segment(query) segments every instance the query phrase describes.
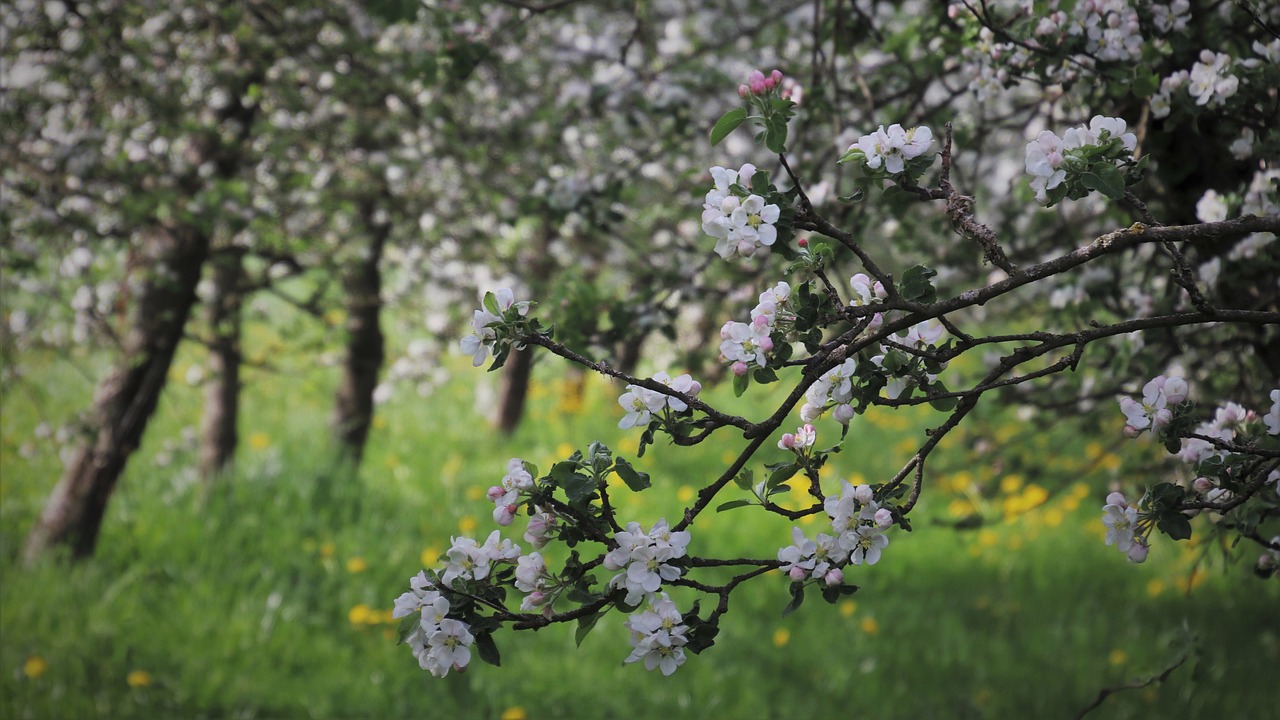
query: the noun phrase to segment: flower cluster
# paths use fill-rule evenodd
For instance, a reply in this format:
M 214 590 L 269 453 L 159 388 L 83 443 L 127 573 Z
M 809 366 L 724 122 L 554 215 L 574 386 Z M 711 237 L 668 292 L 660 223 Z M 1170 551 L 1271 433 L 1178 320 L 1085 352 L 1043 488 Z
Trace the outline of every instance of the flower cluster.
M 486 496 L 496 504 L 493 513 L 494 521 L 501 526 L 507 526 L 512 522 L 519 505 L 519 499 L 522 492 L 526 492 L 532 489 L 535 481 L 522 460 L 518 458 L 513 458 L 508 462 L 507 473 L 502 479 L 500 485 L 490 487 Z
M 798 454 L 803 454 L 816 443 L 816 429 L 810 424 L 806 424 L 796 429 L 796 433 L 785 433 L 780 439 L 777 446 L 781 449 L 794 451 Z
M 1127 424 L 1124 431 L 1127 436 L 1135 437 L 1143 431 L 1149 429 L 1155 431 L 1169 424 L 1174 416 L 1171 407 L 1181 403 L 1187 398 L 1188 388 L 1186 382 L 1179 376 L 1158 376 L 1150 381 L 1144 386 L 1141 402 L 1126 396 L 1119 401 L 1120 408 L 1126 418 Z
M 410 590 L 396 599 L 392 617 L 397 618 L 406 617 L 416 612 L 421 613 L 420 621 L 405 638 L 422 669 L 427 670 L 437 677 L 444 677 L 452 669 L 462 671 L 471 660 L 470 646 L 475 642 L 468 625 L 460 620 L 447 618 L 451 603 L 433 585 L 423 571 L 410 579 Z
M 821 416 L 829 408 L 833 408 L 833 417 L 842 424 L 847 424 L 856 413 L 852 404 L 854 392 L 854 382 L 857 365 L 857 358 L 848 358 L 841 364 L 824 373 L 819 379 L 806 390 L 805 396 L 806 402 L 801 408 L 800 415 L 805 422 L 810 422 Z
M 907 353 L 891 345 L 881 345 L 880 353 L 871 357 L 871 362 L 886 374 L 885 395 L 890 399 L 902 398 L 912 387 L 928 387 L 937 382 L 938 374 L 947 367 L 945 363 L 921 362 L 921 358 Z M 916 351 L 932 351 L 945 334 L 945 327 L 936 320 L 926 320 L 911 326 L 905 334 L 895 334 L 889 337 L 895 344 Z
M 739 96 L 745 99 L 755 96 L 763 96 L 775 91 L 781 92 L 784 84 L 784 77 L 780 70 L 775 69 L 767 76 L 759 70 L 753 71 L 749 74 L 747 83 L 740 85 L 738 89 Z
M 781 282 L 761 294 L 757 306 L 751 310 L 751 323 L 731 321 L 722 326 L 720 334 L 721 339 L 720 352 L 722 361 L 731 363 L 735 375 L 744 375 L 753 367 L 763 368 L 768 366 L 767 354 L 773 351 L 775 345 L 772 335 L 779 326 L 788 322 L 793 318 L 789 305 L 791 286 L 785 282 Z
M 1025 159 L 1026 171 L 1033 176 L 1030 184 L 1039 203 L 1050 204 L 1049 192 L 1071 179 L 1069 173 L 1075 175 L 1095 168 L 1095 160 L 1113 167 L 1131 159 L 1137 140 L 1135 135 L 1127 130 L 1126 122 L 1122 119 L 1097 115 L 1092 118 L 1089 125 L 1069 129 L 1060 137 L 1051 131 L 1043 131 L 1026 146 Z M 1121 145 L 1099 154 L 1097 149 L 1109 147 L 1109 142 L 1117 138 Z
M 665 519 L 661 519 L 646 533 L 637 521 L 628 523 L 625 530 L 616 533 L 614 538 L 618 546 L 605 555 L 602 566 L 609 571 L 620 571 L 609 582 L 609 588 L 624 588 L 626 592 L 626 604 L 636 607 L 659 590 L 663 581 L 672 581 L 682 576 L 682 569 L 666 563 L 672 560 L 685 556 L 690 537 L 687 531 L 672 532 Z
M 648 606 L 643 612 L 633 613 L 624 625 L 630 632 L 630 640 L 633 650 L 623 662 L 630 663 L 643 660 L 645 668 L 649 670 L 659 669 L 664 676 L 670 676 L 685 660 L 684 646 L 689 642 L 686 634 L 688 630 L 674 602 L 670 600 L 666 593 L 655 593 L 650 598 Z
M 933 134 L 929 127 L 921 126 L 907 130 L 895 123 L 886 128 L 882 125 L 873 133 L 861 136 L 847 151 L 840 161 L 859 160 L 869 169 L 877 170 L 882 167 L 888 174 L 895 175 L 904 172 L 907 161 L 925 154 L 933 145 Z
M 520 548 L 512 543 L 509 539 L 500 538 L 498 530 L 493 530 L 482 546 L 475 539 L 463 536 L 452 538 L 452 545 L 446 554 L 448 562 L 440 580 L 445 587 L 451 588 L 458 579 L 480 581 L 489 576 L 495 564 L 512 563 L 520 556 Z
M 815 540 L 808 539 L 799 527 L 793 527 L 792 536 L 793 544 L 778 550 L 777 558 L 782 564 L 780 568 L 794 582 L 802 582 L 808 579 L 819 580 L 829 586 L 839 585 L 844 579 L 842 567 L 848 564 L 861 565 L 874 565 L 879 561 L 882 551 L 890 541 L 883 531 L 893 524 L 892 512 L 876 503 L 871 486 L 865 485 L 854 486 L 843 480 L 841 495 L 826 498 L 823 506 L 831 521 L 833 534 L 820 533 Z
M 652 415 L 667 409 L 677 412 L 688 410 L 688 404 L 677 397 L 635 385 L 629 384 L 618 400 L 625 413 L 619 424 L 619 428 L 625 429 L 648 426 Z M 688 373 L 672 378 L 665 372 L 660 372 L 653 376 L 654 380 L 676 391 L 691 397 L 696 396 L 701 390 L 701 384 L 691 378 Z
M 474 312 L 472 322 L 472 333 L 462 338 L 460 342 L 461 348 L 465 353 L 473 356 L 473 365 L 477 367 L 483 364 L 490 353 L 497 355 L 504 342 L 499 336 L 494 326 L 502 323 L 503 317 L 509 309 L 515 308 L 520 316 L 526 315 L 531 305 L 528 301 L 515 302 L 512 290 L 504 288 L 494 293 L 486 293 L 482 307 Z
M 1105 541 L 1107 545 L 1115 545 L 1119 551 L 1124 552 L 1130 561 L 1140 563 L 1146 559 L 1149 549 L 1147 534 L 1150 529 L 1150 523 L 1144 523 L 1138 508 L 1129 504 L 1120 492 L 1110 493 L 1103 508 L 1103 522 L 1107 529 Z
M 715 250 L 722 258 L 728 259 L 736 253 L 745 256 L 753 255 L 758 248 L 772 246 L 777 238 L 776 224 L 782 214 L 777 204 L 767 204 L 762 196 L 748 191 L 756 172 L 755 165 L 747 164 L 735 171 L 716 166 L 710 171 L 715 184 L 706 196 L 702 218 L 702 227 L 707 234 L 717 239 Z

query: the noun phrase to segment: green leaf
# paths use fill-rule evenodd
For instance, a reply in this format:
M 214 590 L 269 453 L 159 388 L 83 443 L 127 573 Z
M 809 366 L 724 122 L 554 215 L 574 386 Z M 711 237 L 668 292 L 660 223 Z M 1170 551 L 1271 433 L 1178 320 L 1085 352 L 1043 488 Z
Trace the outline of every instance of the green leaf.
M 774 468 L 766 484 L 767 489 L 774 488 L 792 478 L 798 470 L 798 466 L 794 463 L 784 463 Z
M 1175 540 L 1183 540 L 1190 539 L 1192 535 L 1192 529 L 1188 518 L 1180 512 L 1169 512 L 1160 516 L 1156 526 L 1163 532 L 1171 538 Z
M 772 368 L 758 368 L 752 374 L 753 378 L 757 383 L 764 384 L 769 384 L 778 380 L 776 373 Z
M 863 200 L 866 194 L 860 189 L 856 189 L 853 193 L 849 195 L 839 197 L 839 201 L 842 203 L 849 204 L 859 202 Z
M 1080 180 L 1085 187 L 1098 191 L 1108 198 L 1114 200 L 1118 200 L 1124 196 L 1125 189 L 1124 176 L 1117 167 L 1108 163 L 1101 163 L 1093 166 L 1093 171 L 1082 173 Z
M 751 490 L 754 484 L 754 470 L 744 468 L 735 476 L 734 481 L 737 486 L 744 490 Z
M 748 500 L 734 500 L 719 505 L 716 509 L 717 513 L 742 507 L 753 504 Z
M 742 375 L 735 375 L 733 382 L 733 390 L 736 397 L 741 397 L 746 390 L 749 384 L 749 374 L 744 374 Z
M 802 583 L 794 582 L 790 585 L 791 600 L 782 611 L 782 616 L 785 617 L 793 612 L 801 606 L 804 600 L 804 586 Z
M 604 615 L 601 611 L 590 615 L 579 618 L 578 624 L 575 633 L 575 642 L 576 646 L 580 647 L 582 642 L 599 621 Z
M 422 618 L 419 613 L 413 613 L 400 619 L 397 631 L 397 645 L 405 643 L 414 630 L 420 627 Z
M 501 311 L 493 292 L 486 292 L 483 298 L 482 304 L 487 311 L 496 316 L 501 316 Z
M 579 474 L 575 473 L 565 480 L 563 487 L 568 498 L 571 503 L 578 503 L 592 495 L 596 488 L 596 483 L 592 478 Z
M 788 131 L 786 118 L 780 115 L 773 115 L 766 121 L 765 144 L 768 149 L 774 153 L 783 154 L 786 150 L 785 146 Z
M 710 142 L 712 146 L 717 145 L 734 130 L 742 124 L 747 118 L 747 111 L 743 108 L 736 108 L 725 113 L 715 124 L 710 133 Z
M 931 282 L 931 278 L 937 276 L 937 270 L 921 265 L 916 265 L 906 270 L 903 275 L 900 291 L 905 300 L 914 302 L 933 303 L 936 298 L 936 291 Z
M 614 470 L 632 491 L 639 492 L 651 487 L 651 482 L 648 474 L 637 470 L 625 459 L 619 458 L 615 461 Z
M 1131 91 L 1134 97 L 1145 100 L 1153 95 L 1159 90 L 1161 79 L 1158 74 L 1148 71 L 1144 72 L 1138 71 L 1132 81 Z
M 483 634 L 476 634 L 474 637 L 474 646 L 480 658 L 491 665 L 498 666 L 502 665 L 499 651 L 490 634 L 487 633 Z

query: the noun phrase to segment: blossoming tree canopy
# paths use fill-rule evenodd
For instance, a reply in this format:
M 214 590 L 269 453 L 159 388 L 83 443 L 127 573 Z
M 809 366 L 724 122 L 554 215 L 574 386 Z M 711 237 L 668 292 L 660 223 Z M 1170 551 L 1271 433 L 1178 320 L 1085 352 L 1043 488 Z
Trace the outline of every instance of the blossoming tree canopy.
M 790 613 L 812 592 L 831 602 L 857 590 L 856 579 L 892 557 L 894 534 L 911 529 L 910 516 L 927 484 L 926 461 L 984 397 L 1029 388 L 1090 368 L 1090 349 L 1144 333 L 1225 324 L 1244 334 L 1280 322 L 1280 313 L 1204 289 L 1187 259 L 1205 243 L 1250 247 L 1274 257 L 1280 218 L 1272 201 L 1258 200 L 1238 217 L 1215 215 L 1190 225 L 1164 225 L 1143 199 L 1153 167 L 1128 119 L 1096 113 L 1087 123 L 1040 129 L 1020 142 L 1028 187 L 1039 207 L 1089 202 L 1113 223 L 1109 231 L 1037 257 L 1015 247 L 1010 229 L 978 220 L 973 197 L 961 194 L 953 128 L 893 122 L 856 137 L 842 154 L 827 157 L 851 170 L 858 192 L 842 201 L 908 197 L 940 210 L 954 232 L 996 270 L 982 283 L 949 294 L 936 283 L 938 270 L 918 263 L 893 272 L 881 261 L 899 263 L 864 233 L 847 232 L 820 210 L 789 161 L 790 120 L 797 115 L 782 72 L 753 72 L 737 90 L 742 106 L 729 110 L 710 131 L 715 145 L 745 125 L 775 158 L 711 168 L 700 224 L 719 260 L 782 273 L 763 284 L 748 320 L 727 319 L 714 343 L 739 396 L 756 384 L 785 383 L 791 390 L 776 408 L 755 419 L 723 412 L 698 397 L 702 386 L 688 374 L 635 377 L 589 359 L 554 339 L 504 290 L 488 294 L 463 348 L 479 362 L 492 354 L 498 367 L 515 345 L 532 346 L 622 382 L 620 429 L 640 432 L 640 455 L 663 433 L 677 446 L 697 446 L 721 431 L 740 434 L 748 445 L 680 511 L 647 527 L 617 515 L 606 479 L 614 472 L 632 493 L 658 482 L 597 441 L 543 473 L 523 460 L 511 459 L 508 476 L 490 492 L 499 526 L 522 514 L 529 518 L 524 539 L 539 548 L 563 541 L 570 557 L 559 570 L 550 569 L 540 551 L 527 555 L 494 534 L 482 545 L 456 537 L 447 568 L 419 575 L 396 607 L 425 608 L 436 593 L 459 605 L 448 614 L 469 626 L 486 659 L 497 660 L 494 632 L 576 621 L 580 640 L 606 611 L 627 612 L 631 651 L 623 660 L 669 675 L 712 644 L 733 592 L 762 576 L 785 577 L 791 588 Z M 1237 535 L 1261 547 L 1257 568 L 1272 575 L 1279 546 L 1266 535 L 1280 517 L 1280 388 L 1243 394 L 1257 408 L 1204 396 L 1174 368 L 1145 383 L 1137 397 L 1121 392 L 1112 425 L 1127 438 L 1149 433 L 1188 467 L 1181 479 L 1108 496 L 1102 510 L 1106 540 L 1134 562 L 1144 562 L 1160 534 L 1174 541 L 1190 538 L 1197 515 L 1208 518 L 1203 532 Z M 1166 34 L 1183 22 L 1184 7 L 1091 2 L 1037 22 L 1013 59 L 1059 81 L 1088 71 L 1105 79 L 1109 64 L 1146 53 L 1143 22 Z M 1135 260 L 1151 248 L 1164 254 L 1157 270 L 1135 277 L 1146 291 L 1160 285 L 1176 296 L 1170 303 L 1056 329 L 1048 316 L 1040 329 L 989 334 L 966 311 L 1003 302 L 1021 288 L 1066 283 L 1091 267 Z M 855 419 L 872 407 L 900 408 L 928 404 L 944 416 L 898 473 L 867 483 L 824 484 L 820 470 L 844 442 Z M 699 552 L 697 522 L 702 513 L 750 507 L 794 519 L 817 515 L 824 521 L 814 536 L 797 526 L 763 557 L 713 558 Z M 1212 106 L 1204 92 L 1232 99 L 1242 87 L 1204 79 L 1200 69 L 1192 106 Z M 415 655 L 431 657 L 432 617 L 406 625 Z M 953 19 L 970 12 L 984 43 L 992 41 L 996 19 L 964 5 L 953 8 Z M 756 452 L 772 440 L 788 459 L 753 469 Z M 833 282 L 828 273 L 842 256 L 861 266 L 846 282 Z M 977 372 L 952 370 L 952 359 L 990 350 Z M 777 503 L 794 480 L 807 496 L 796 510 Z M 697 578 L 707 568 L 732 569 L 733 576 L 719 585 Z M 840 436 L 831 444 L 818 424 L 825 416 L 836 420 Z M 523 594 L 518 612 L 505 601 L 506 586 Z M 689 595 L 707 597 L 712 608 L 679 605 Z M 1061 66 L 1029 51 L 1074 58 Z M 977 84 L 980 97 L 997 91 L 993 85 Z M 1141 118 L 1141 133 L 1158 131 Z

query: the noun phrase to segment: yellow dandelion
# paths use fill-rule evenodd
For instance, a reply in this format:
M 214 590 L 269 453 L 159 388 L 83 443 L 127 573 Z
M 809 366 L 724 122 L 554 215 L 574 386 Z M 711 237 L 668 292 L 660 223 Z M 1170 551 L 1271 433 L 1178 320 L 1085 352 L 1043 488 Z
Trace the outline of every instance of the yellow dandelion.
M 839 612 L 843 617 L 847 618 L 851 617 L 855 614 L 857 607 L 856 601 L 850 600 L 844 600 L 839 605 Z
M 878 634 L 879 630 L 879 623 L 872 617 L 868 616 L 861 619 L 860 623 L 860 627 L 863 632 L 870 635 Z
M 359 626 L 369 624 L 374 611 L 366 604 L 361 603 L 354 606 L 349 610 L 348 616 L 349 622 L 353 625 Z
M 1122 665 L 1126 663 L 1128 659 L 1128 654 L 1122 649 L 1118 648 L 1111 651 L 1108 656 L 1108 661 L 1110 665 L 1117 666 Z
M 349 573 L 356 574 L 364 572 L 368 567 L 368 562 L 362 557 L 356 556 L 348 559 L 346 565 L 346 567 Z
M 1157 578 L 1154 578 L 1146 583 L 1146 592 L 1151 597 L 1158 597 L 1165 591 L 1166 587 L 1165 582 Z
M 45 673 L 48 669 L 48 663 L 41 655 L 31 655 L 26 658 L 23 667 L 23 672 L 26 677 L 30 679 L 36 679 Z
M 458 526 L 460 531 L 463 535 L 468 535 L 476 530 L 478 523 L 475 517 L 470 515 L 467 515 L 460 518 Z
M 420 558 L 423 567 L 432 567 L 436 565 L 441 555 L 441 551 L 435 546 L 425 548 L 421 553 Z
M 324 314 L 324 321 L 331 327 L 336 327 L 343 324 L 346 319 L 346 314 L 342 310 L 336 309 L 332 309 Z
M 392 454 L 393 455 L 388 455 L 384 461 L 384 465 L 389 469 L 394 470 L 400 467 L 401 463 L 400 459 L 396 455 Z
M 986 548 L 994 547 L 998 544 L 999 538 L 997 534 L 993 531 L 988 529 L 983 529 L 978 532 L 977 539 L 979 546 Z
M 1103 454 L 1104 449 L 1100 442 L 1093 441 L 1088 443 L 1085 447 L 1085 456 L 1091 460 L 1096 460 Z
M 639 449 L 639 439 L 633 436 L 629 436 L 618 442 L 618 448 L 621 453 L 628 455 L 633 455 L 637 453 Z
M 384 417 L 380 415 L 375 415 L 372 421 L 372 428 L 380 430 L 386 428 L 388 423 Z
M 775 647 L 780 648 L 784 647 L 789 643 L 791 635 L 790 631 L 785 628 L 778 628 L 773 635 L 773 643 Z
M 1021 476 L 1015 474 L 1004 476 L 1000 482 L 1000 491 L 1007 494 L 1012 494 L 1019 491 L 1023 486 L 1024 482 Z
M 519 706 L 513 706 L 505 709 L 500 716 L 500 720 L 528 720 L 528 714 L 524 708 Z
M 1088 484 L 1081 482 L 1076 482 L 1069 488 L 1069 496 L 1078 500 L 1082 500 L 1089 495 L 1090 491 Z
M 575 452 L 575 448 L 570 443 L 561 443 L 557 446 L 556 453 L 557 457 L 564 459 L 570 457 Z
M 801 525 L 807 526 L 812 524 L 817 521 L 817 515 L 810 514 L 802 517 L 799 521 Z
M 1043 520 L 1045 524 L 1050 527 L 1057 527 L 1061 525 L 1065 518 L 1065 514 L 1062 510 L 1054 508 L 1048 510 L 1044 513 Z
M 975 509 L 973 504 L 968 498 L 955 498 L 948 505 L 948 513 L 954 517 L 962 517 L 974 514 Z
M 461 456 L 455 454 L 449 456 L 442 465 L 440 469 L 440 475 L 442 480 L 451 481 L 462 466 L 463 460 Z
M 1113 453 L 1108 453 L 1102 457 L 1099 464 L 1103 469 L 1114 472 L 1122 466 L 1123 461 L 1121 457 Z
M 486 497 L 486 489 L 476 485 L 472 485 L 467 488 L 465 493 L 468 500 L 471 501 L 478 501 Z
M 952 475 L 948 480 L 948 489 L 952 492 L 963 492 L 973 484 L 973 476 L 971 472 L 967 471 L 961 471 Z
M 692 501 L 695 496 L 695 491 L 691 486 L 683 485 L 677 490 L 677 497 L 680 502 L 688 503 L 688 502 Z
M 334 543 L 331 541 L 327 541 L 322 543 L 319 549 L 319 553 L 321 557 L 326 559 L 331 558 L 334 554 L 336 549 Z
M 134 670 L 127 674 L 126 681 L 129 687 L 134 688 L 144 688 L 152 685 L 152 676 L 147 672 L 143 670 Z
M 248 443 L 251 449 L 256 450 L 263 450 L 267 448 L 271 445 L 271 440 L 270 436 L 263 432 L 253 432 L 248 437 Z
M 825 480 L 835 476 L 836 473 L 834 465 L 827 463 L 820 468 L 818 474 L 820 479 Z
M 1023 501 L 1027 510 L 1036 507 L 1044 503 L 1048 500 L 1049 494 L 1045 488 L 1036 484 L 1031 484 L 1026 487 L 1022 494 Z

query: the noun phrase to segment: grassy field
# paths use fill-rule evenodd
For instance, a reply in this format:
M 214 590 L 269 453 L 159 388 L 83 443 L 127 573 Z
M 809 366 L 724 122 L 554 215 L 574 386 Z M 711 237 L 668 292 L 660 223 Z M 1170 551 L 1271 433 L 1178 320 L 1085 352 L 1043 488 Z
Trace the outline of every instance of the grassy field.
M 502 476 L 507 458 L 519 455 L 543 467 L 596 439 L 633 454 L 638 434 L 616 430 L 616 388 L 592 378 L 578 389 L 552 365 L 539 366 L 528 421 L 512 438 L 495 437 L 482 419 L 475 387 L 495 378 L 460 366 L 454 379 L 426 400 L 405 393 L 381 408 L 364 466 L 355 475 L 332 463 L 324 440 L 333 376 L 326 369 L 251 377 L 241 426 L 243 442 L 237 473 L 208 489 L 193 478 L 193 450 L 174 441 L 199 418 L 199 391 L 176 381 L 113 500 L 95 559 L 73 566 L 53 562 L 25 570 L 15 562 L 24 536 L 61 469 L 57 445 L 32 435 L 41 420 L 57 425 L 86 404 L 93 365 L 30 357 L 31 382 L 5 395 L 0 431 L 0 718 L 140 717 L 745 718 L 848 716 L 982 718 L 1073 717 L 1105 687 L 1146 680 L 1187 656 L 1166 682 L 1112 695 L 1091 717 L 1273 717 L 1275 669 L 1280 658 L 1277 584 L 1252 580 L 1245 564 L 1196 563 L 1207 548 L 1159 542 L 1146 565 L 1133 566 L 1101 541 L 1100 509 L 1109 482 L 1155 455 L 1142 447 L 1113 448 L 1065 430 L 1053 433 L 993 422 L 990 437 L 957 436 L 947 444 L 911 535 L 896 530 L 880 564 L 848 573 L 863 590 L 834 607 L 812 597 L 799 612 L 782 619 L 787 583 L 780 575 L 765 576 L 736 595 L 715 649 L 691 659 L 670 679 L 621 662 L 629 652 L 621 615 L 611 615 L 576 649 L 571 627 L 499 636 L 503 668 L 476 663 L 466 672 L 435 680 L 395 640 L 390 605 L 424 563 L 432 563 L 459 532 L 484 535 L 493 527 L 484 490 Z M 745 441 L 724 431 L 706 446 L 691 450 L 659 445 L 637 464 L 654 475 L 655 488 L 620 503 L 624 516 L 646 523 L 673 516 Z M 929 416 L 885 413 L 861 417 L 826 480 L 882 478 L 910 455 Z M 697 522 L 690 550 L 703 554 L 771 556 L 788 541 L 788 523 L 743 508 Z M 941 526 L 977 508 L 996 521 L 965 532 Z M 723 389 L 710 395 L 731 407 L 764 406 L 768 394 L 753 392 L 737 402 Z M 972 448 L 983 441 L 1005 447 L 1003 465 L 980 461 Z M 181 359 L 173 374 L 181 379 L 191 358 Z

